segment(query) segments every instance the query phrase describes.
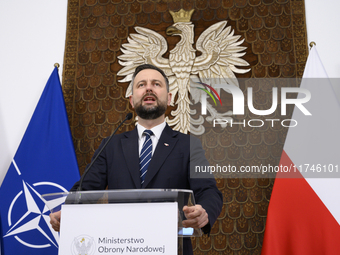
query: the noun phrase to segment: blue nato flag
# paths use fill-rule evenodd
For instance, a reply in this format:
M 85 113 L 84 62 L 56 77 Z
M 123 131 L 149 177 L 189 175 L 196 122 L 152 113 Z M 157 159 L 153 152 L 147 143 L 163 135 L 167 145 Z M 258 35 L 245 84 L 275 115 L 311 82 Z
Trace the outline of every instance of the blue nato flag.
M 79 171 L 73 144 L 57 67 L 55 67 L 45 87 L 21 142 L 0 188 L 1 244 L 1 255 L 24 254 L 58 254 L 58 233 L 51 228 L 49 222 L 49 210 L 40 196 L 48 193 L 67 192 L 79 178 Z M 63 201 L 54 201 L 58 203 Z

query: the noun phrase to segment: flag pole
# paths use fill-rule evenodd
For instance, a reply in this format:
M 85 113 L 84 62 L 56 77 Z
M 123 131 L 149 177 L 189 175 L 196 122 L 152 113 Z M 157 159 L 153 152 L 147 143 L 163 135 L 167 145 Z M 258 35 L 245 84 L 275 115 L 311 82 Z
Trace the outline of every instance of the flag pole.
M 59 63 L 55 63 L 54 66 L 55 67 L 57 67 L 59 69 L 60 66 Z

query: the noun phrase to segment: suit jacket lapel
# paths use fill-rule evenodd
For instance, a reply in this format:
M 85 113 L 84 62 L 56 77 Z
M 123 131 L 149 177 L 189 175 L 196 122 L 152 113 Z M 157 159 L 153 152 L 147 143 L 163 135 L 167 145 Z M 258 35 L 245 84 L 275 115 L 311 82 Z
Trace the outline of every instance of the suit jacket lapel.
M 121 139 L 121 144 L 128 169 L 135 185 L 135 188 L 140 189 L 141 187 L 139 167 L 139 162 L 138 141 L 138 133 L 136 127 L 134 130 L 125 134 L 125 138 Z
M 145 181 L 144 182 L 143 187 L 147 187 L 148 184 L 156 174 L 158 172 L 165 160 L 174 148 L 178 140 L 178 138 L 174 137 L 174 133 L 172 129 L 167 125 L 166 125 L 159 140 L 156 148 L 149 165 L 148 170 L 145 177 Z

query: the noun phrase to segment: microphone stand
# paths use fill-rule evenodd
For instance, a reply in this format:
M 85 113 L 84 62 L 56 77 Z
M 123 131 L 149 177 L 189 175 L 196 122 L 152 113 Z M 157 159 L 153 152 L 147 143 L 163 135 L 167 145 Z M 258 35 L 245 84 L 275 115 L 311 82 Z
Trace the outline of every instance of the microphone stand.
M 132 113 L 128 113 L 125 118 L 119 125 L 112 134 L 97 154 L 90 164 L 85 170 L 84 173 L 81 178 L 79 182 L 79 187 L 78 185 L 77 191 L 82 191 L 82 184 L 85 177 L 91 168 L 94 163 L 110 141 L 117 131 L 126 120 L 130 120 L 132 117 Z M 79 194 L 79 196 L 77 199 L 76 204 L 79 204 L 81 199 L 81 194 Z

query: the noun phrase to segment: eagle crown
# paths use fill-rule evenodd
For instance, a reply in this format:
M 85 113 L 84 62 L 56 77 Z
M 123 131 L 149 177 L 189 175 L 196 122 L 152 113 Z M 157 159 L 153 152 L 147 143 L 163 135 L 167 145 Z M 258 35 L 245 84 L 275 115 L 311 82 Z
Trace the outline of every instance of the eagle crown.
M 194 11 L 194 9 L 193 9 L 189 11 L 185 11 L 184 9 L 181 9 L 177 12 L 169 11 L 171 15 L 173 18 L 174 23 L 183 22 L 185 23 L 190 22 L 191 24 L 191 17 Z

